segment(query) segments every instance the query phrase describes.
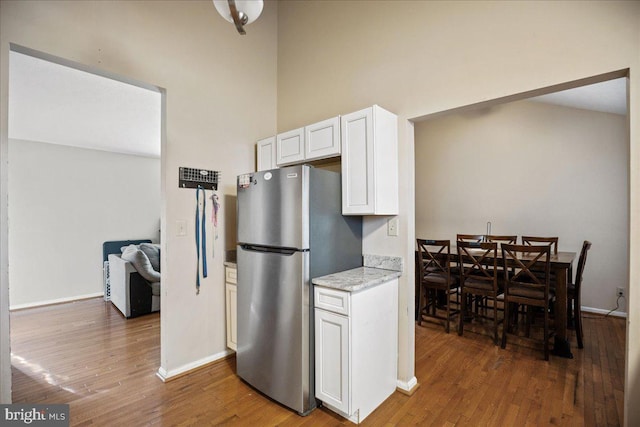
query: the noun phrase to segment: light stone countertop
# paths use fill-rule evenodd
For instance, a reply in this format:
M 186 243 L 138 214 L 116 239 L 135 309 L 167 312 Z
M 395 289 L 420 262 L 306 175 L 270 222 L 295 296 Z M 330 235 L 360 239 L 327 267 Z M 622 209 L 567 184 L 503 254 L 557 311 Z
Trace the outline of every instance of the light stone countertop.
M 401 276 L 401 271 L 388 270 L 370 267 L 360 267 L 312 279 L 312 283 L 315 285 L 351 292 L 357 292 L 386 282 Z
M 224 261 L 224 266 L 232 268 L 236 268 L 237 270 L 237 264 L 235 262 L 231 262 L 227 261 L 225 263 Z

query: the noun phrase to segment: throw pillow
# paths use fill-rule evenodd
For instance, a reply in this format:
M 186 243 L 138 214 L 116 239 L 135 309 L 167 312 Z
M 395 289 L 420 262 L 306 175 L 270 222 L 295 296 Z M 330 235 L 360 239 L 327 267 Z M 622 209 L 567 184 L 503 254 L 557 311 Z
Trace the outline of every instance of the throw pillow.
M 141 243 L 139 246 L 140 250 L 145 253 L 151 263 L 152 266 L 155 271 L 159 272 L 161 271 L 160 266 L 160 249 L 159 245 L 155 244 L 145 243 Z
M 126 261 L 130 262 L 140 274 L 143 278 L 150 282 L 159 282 L 161 279 L 160 273 L 154 270 L 148 257 L 135 245 L 129 245 L 123 252 L 121 258 Z

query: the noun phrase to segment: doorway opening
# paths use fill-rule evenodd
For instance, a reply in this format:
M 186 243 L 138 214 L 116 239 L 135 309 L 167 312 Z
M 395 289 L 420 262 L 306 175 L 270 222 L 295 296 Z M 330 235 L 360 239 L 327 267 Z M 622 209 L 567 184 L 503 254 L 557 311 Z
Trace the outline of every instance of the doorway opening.
M 161 203 L 162 154 L 164 142 L 165 90 L 161 88 L 11 43 L 9 58 L 8 194 L 9 202 L 9 307 L 12 312 L 66 303 L 71 312 L 79 306 L 73 302 L 90 298 L 101 301 L 106 317 L 113 309 L 105 291 L 101 245 L 106 241 L 149 239 L 159 245 L 164 213 Z M 36 360 L 24 357 L 12 348 L 12 365 L 41 377 L 46 368 Z M 84 320 L 73 320 L 89 326 L 97 320 L 87 315 Z M 47 377 L 55 381 L 54 374 L 50 372 Z M 50 353 L 56 349 L 47 349 L 43 353 Z
M 582 305 L 585 312 L 626 316 L 626 298 L 617 296 L 617 288 L 629 289 L 630 146 L 628 112 L 628 69 L 613 72 L 419 117 L 413 119 L 415 175 L 414 238 L 455 240 L 457 233 L 486 234 L 487 222 L 491 223 L 493 235 L 558 235 L 560 250 L 579 252 L 584 240 L 591 240 L 599 250 L 590 252 L 582 288 Z M 587 91 L 608 85 L 619 85 L 616 104 L 623 104 L 623 111 L 594 111 L 593 106 L 552 103 L 564 90 Z M 616 378 L 624 382 L 624 366 L 616 365 Z M 603 95 L 588 95 L 586 101 L 601 100 Z M 617 405 L 622 406 L 622 389 L 615 388 L 620 397 Z M 624 357 L 625 349 L 620 346 L 616 357 Z M 574 337 L 571 346 L 578 353 Z M 433 186 L 424 186 L 430 182 L 441 183 Z M 532 99 L 544 95 L 546 99 Z

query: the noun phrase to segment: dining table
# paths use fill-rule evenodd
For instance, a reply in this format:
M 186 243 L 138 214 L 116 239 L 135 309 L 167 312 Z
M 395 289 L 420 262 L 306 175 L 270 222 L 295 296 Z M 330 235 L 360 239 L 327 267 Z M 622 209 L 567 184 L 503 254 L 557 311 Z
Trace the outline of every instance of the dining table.
M 550 254 L 550 269 L 551 273 L 555 273 L 555 303 L 554 307 L 555 325 L 555 330 L 554 345 L 552 353 L 557 356 L 567 358 L 573 358 L 567 332 L 568 315 L 567 310 L 568 288 L 571 268 L 576 256 L 576 252 L 558 251 L 560 252 Z M 420 306 L 417 299 L 419 294 L 420 278 L 418 260 L 418 252 L 416 251 L 415 285 L 416 287 L 416 307 Z M 450 259 L 452 263 L 457 262 L 458 259 L 457 248 L 453 245 L 450 250 Z M 521 261 L 525 261 L 531 258 L 531 254 L 521 253 L 518 257 Z M 502 254 L 499 249 L 496 256 L 499 258 L 498 265 L 502 265 Z M 544 265 L 544 261 L 540 261 L 536 264 Z

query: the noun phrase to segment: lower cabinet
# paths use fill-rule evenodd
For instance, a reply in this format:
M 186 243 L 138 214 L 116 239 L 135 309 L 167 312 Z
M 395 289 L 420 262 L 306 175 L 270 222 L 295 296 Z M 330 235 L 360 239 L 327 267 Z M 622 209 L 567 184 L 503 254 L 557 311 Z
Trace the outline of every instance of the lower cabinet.
M 315 386 L 316 396 L 326 407 L 356 423 L 360 423 L 396 390 L 397 378 L 397 330 L 398 320 L 397 295 L 398 279 L 393 280 L 354 293 L 318 286 L 314 287 L 315 315 Z
M 226 327 L 227 347 L 237 352 L 237 286 L 236 281 L 237 269 L 225 266 L 225 295 L 226 317 Z
M 349 368 L 350 321 L 348 317 L 329 312 L 324 310 L 315 309 L 316 362 L 316 398 L 322 401 L 325 405 L 329 405 L 347 415 L 350 411 Z

